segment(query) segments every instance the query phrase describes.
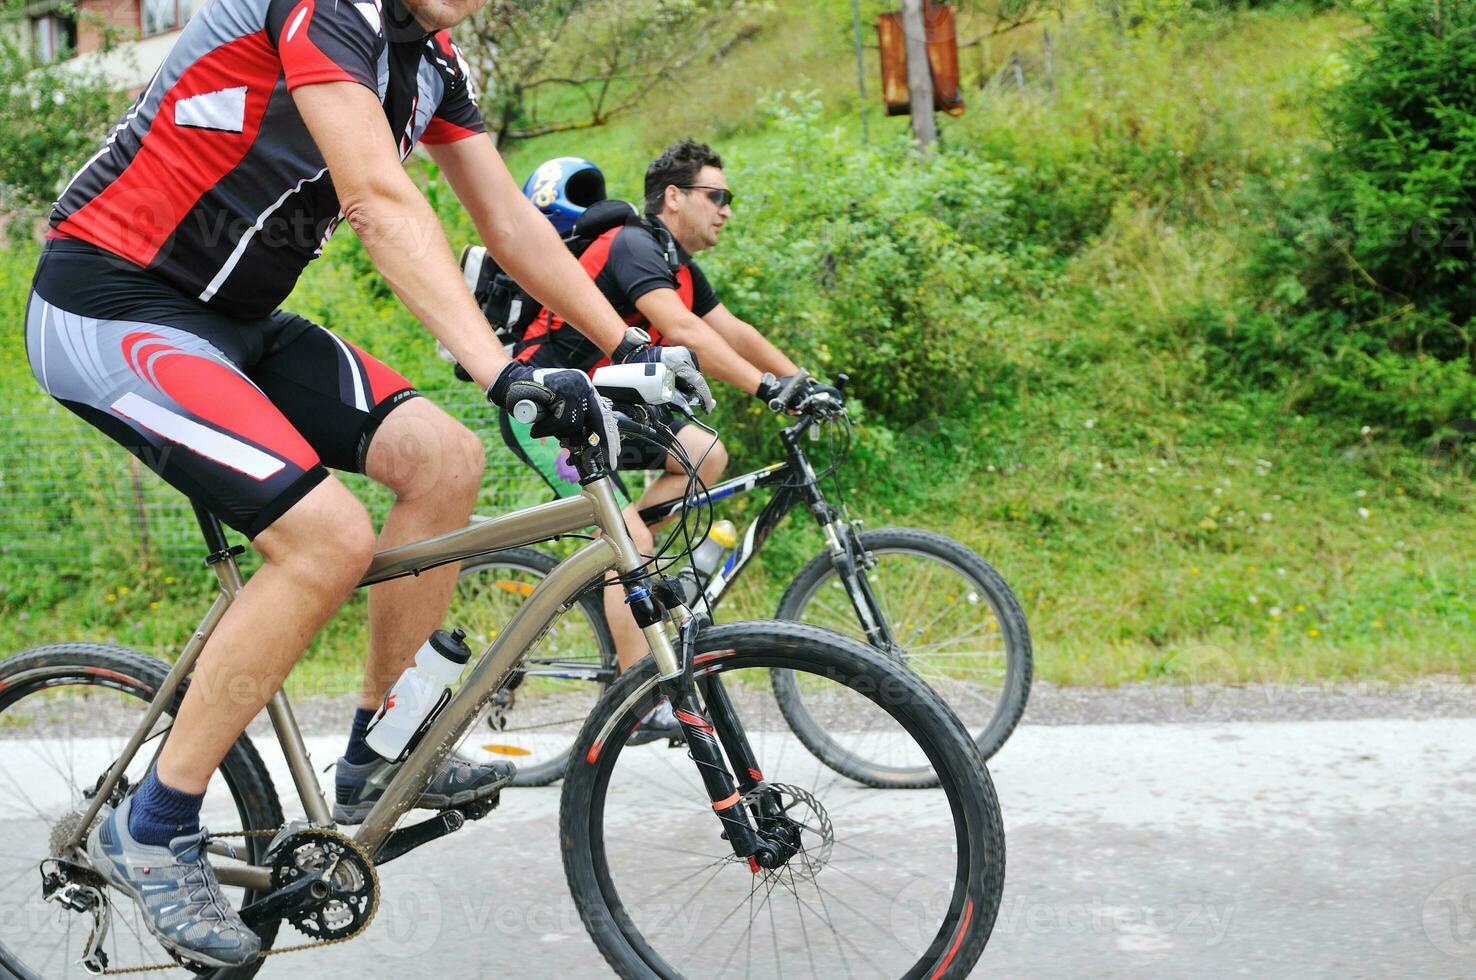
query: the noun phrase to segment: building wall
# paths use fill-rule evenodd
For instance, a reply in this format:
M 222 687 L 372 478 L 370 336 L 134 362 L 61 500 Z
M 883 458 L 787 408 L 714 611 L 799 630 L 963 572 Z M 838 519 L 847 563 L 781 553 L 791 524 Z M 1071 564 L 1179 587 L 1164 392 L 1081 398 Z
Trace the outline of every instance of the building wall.
M 86 54 L 97 50 L 101 47 L 103 34 L 97 19 L 117 30 L 134 32 L 134 37 L 141 28 L 140 0 L 77 0 L 78 16 L 78 54 Z

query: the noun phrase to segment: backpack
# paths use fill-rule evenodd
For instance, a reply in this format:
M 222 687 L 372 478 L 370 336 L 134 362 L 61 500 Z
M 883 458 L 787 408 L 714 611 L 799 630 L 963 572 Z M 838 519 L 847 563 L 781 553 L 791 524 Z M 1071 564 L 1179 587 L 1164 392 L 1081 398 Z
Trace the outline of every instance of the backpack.
M 498 339 L 505 347 L 510 355 L 542 308 L 541 304 L 525 290 L 482 249 L 483 256 L 473 282 L 469 281 L 474 296 Z M 672 236 L 665 229 L 646 221 L 633 204 L 618 200 L 605 200 L 592 205 L 583 212 L 563 242 L 576 259 L 581 257 L 594 241 L 611 230 L 623 226 L 638 225 L 644 227 L 658 238 L 674 274 L 680 266 L 679 254 Z M 464 267 L 470 264 L 463 258 L 464 272 L 471 273 Z

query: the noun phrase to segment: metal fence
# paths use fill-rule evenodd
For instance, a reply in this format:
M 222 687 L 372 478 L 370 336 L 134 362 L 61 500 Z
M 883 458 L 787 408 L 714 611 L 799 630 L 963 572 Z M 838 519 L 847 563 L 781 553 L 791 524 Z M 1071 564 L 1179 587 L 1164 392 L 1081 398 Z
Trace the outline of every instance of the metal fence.
M 188 500 L 135 458 L 48 397 L 38 393 L 0 411 L 5 430 L 0 435 L 0 552 L 13 559 L 81 570 L 107 561 L 150 561 L 168 565 L 199 562 L 204 546 Z M 499 513 L 549 500 L 549 488 L 506 449 L 497 430 L 495 413 L 472 387 L 425 392 L 428 397 L 480 435 L 487 450 L 487 470 L 477 508 L 479 513 Z M 339 473 L 340 477 L 366 505 L 378 527 L 393 500 L 391 492 L 361 475 Z

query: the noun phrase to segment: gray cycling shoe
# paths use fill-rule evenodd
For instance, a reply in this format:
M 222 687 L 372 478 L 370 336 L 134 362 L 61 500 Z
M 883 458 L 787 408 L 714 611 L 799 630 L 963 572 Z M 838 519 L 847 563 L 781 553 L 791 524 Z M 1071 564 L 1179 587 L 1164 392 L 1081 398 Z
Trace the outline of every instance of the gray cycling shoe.
M 486 799 L 494 795 L 514 777 L 517 768 L 506 760 L 480 764 L 452 752 L 413 805 L 418 808 L 442 810 Z M 398 765 L 378 759 L 359 765 L 350 764 L 341 756 L 335 765 L 335 805 L 332 812 L 333 820 L 339 824 L 357 824 L 363 822 L 393 777 Z
M 222 892 L 205 854 L 209 835 L 203 828 L 197 833 L 176 837 L 166 846 L 144 845 L 133 839 L 128 831 L 128 817 L 134 797 L 128 797 L 114 811 L 104 806 L 100 823 L 87 835 L 87 852 L 95 870 L 109 882 L 132 897 L 140 906 L 147 929 L 169 950 L 198 963 L 218 967 L 240 966 L 253 961 L 260 949 L 260 938 L 245 925 Z

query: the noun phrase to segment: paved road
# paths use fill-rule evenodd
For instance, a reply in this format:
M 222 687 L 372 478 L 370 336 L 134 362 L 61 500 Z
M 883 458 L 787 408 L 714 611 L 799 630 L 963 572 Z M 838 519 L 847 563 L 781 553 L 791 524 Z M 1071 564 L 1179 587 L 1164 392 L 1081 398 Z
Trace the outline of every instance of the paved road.
M 1476 718 L 1417 721 L 1374 720 L 1160 725 L 1120 724 L 1022 728 L 992 766 L 1003 804 L 1009 847 L 1008 880 L 1001 917 L 976 975 L 1023 977 L 1448 977 L 1476 975 Z M 479 956 L 479 976 L 607 976 L 568 899 L 556 843 L 557 791 L 510 791 L 501 809 L 485 821 L 422 851 L 425 862 L 384 868 L 385 900 L 368 933 L 341 949 L 292 956 L 263 970 L 263 978 L 462 977 L 468 957 Z M 899 830 L 889 843 L 907 848 L 906 830 L 937 802 L 930 793 L 888 794 Z M 889 922 L 905 915 L 910 895 L 897 894 Z M 338 743 L 327 739 L 314 758 L 330 758 Z

